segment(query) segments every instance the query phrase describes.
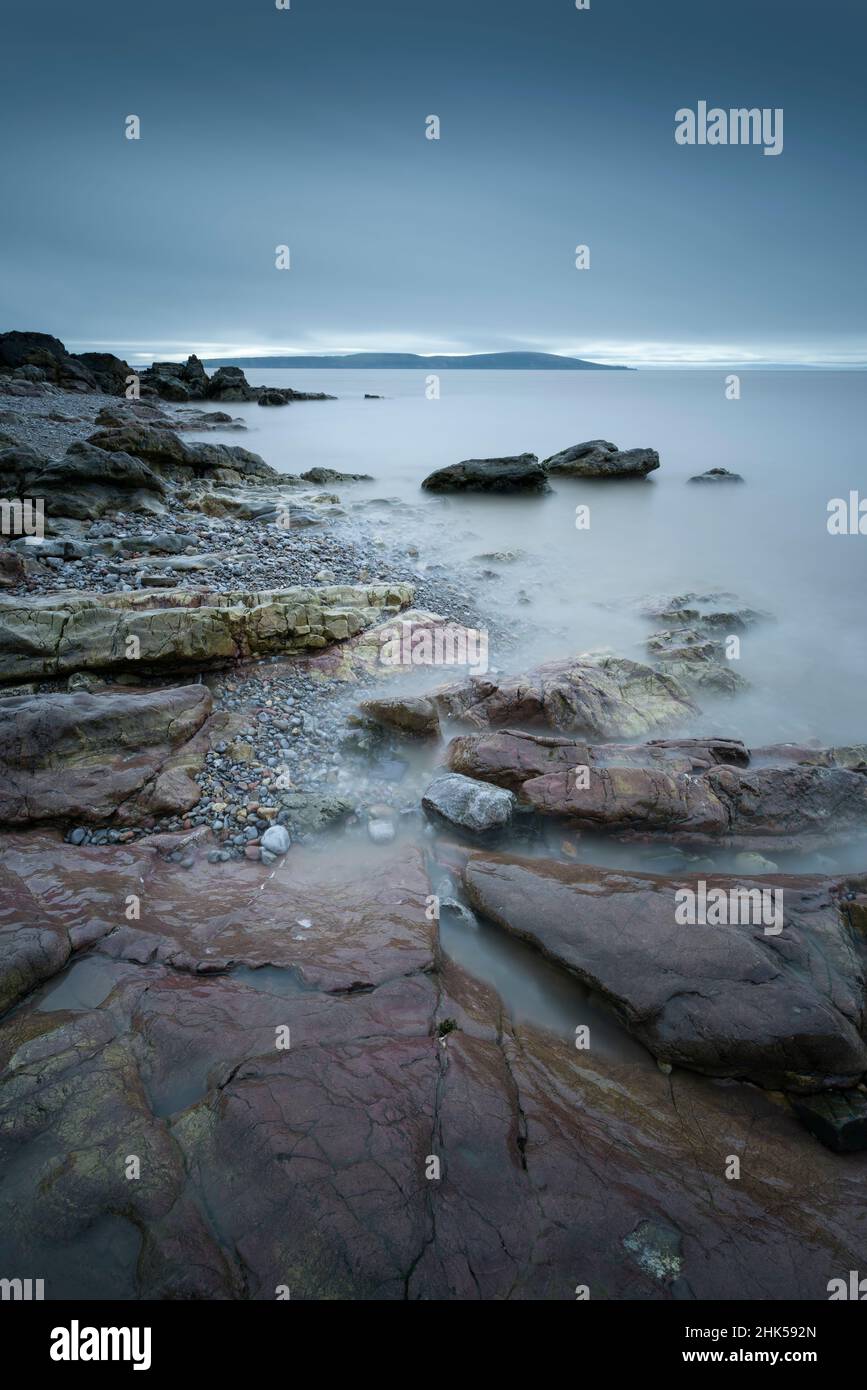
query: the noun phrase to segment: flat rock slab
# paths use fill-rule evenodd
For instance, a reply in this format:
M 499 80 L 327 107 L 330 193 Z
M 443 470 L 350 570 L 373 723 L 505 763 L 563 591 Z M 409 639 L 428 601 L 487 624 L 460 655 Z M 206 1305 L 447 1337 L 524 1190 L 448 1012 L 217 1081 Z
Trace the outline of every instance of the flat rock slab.
M 267 965 L 292 972 L 302 987 L 336 992 L 370 988 L 393 976 L 431 968 L 434 952 L 433 926 L 424 914 L 428 882 L 418 851 L 377 855 L 360 876 L 357 865 L 294 848 L 272 869 L 251 861 L 235 862 L 223 873 L 199 854 L 192 868 L 183 871 L 157 853 L 147 840 L 108 849 L 70 846 L 47 834 L 5 836 L 1 868 L 4 890 L 3 930 L 14 947 L 18 925 L 24 921 L 39 932 L 25 952 L 33 978 L 47 978 L 78 945 L 99 943 L 99 951 L 116 959 L 164 963 L 186 972 L 210 973 L 240 966 L 256 969 Z M 10 972 L 5 997 L 21 995 L 11 948 L 0 953 Z M 141 900 L 139 918 L 125 916 L 129 893 Z
M 408 584 L 375 584 L 365 587 L 335 585 L 318 587 L 295 586 L 281 590 L 224 592 L 205 588 L 108 594 L 68 593 L 32 598 L 0 598 L 0 682 L 59 675 L 78 670 L 191 671 L 276 653 L 313 650 L 346 640 L 389 613 L 396 612 L 410 603 L 414 589 Z
M 840 883 L 820 879 L 708 877 L 705 889 L 783 889 L 781 931 L 768 935 L 763 924 L 683 925 L 676 919 L 677 891 L 687 887 L 698 893 L 698 880 L 602 871 L 595 867 L 476 854 L 467 862 L 463 880 L 472 907 L 498 925 L 532 943 L 612 1004 L 624 1024 L 659 1060 L 713 1075 L 746 1079 L 773 1089 L 811 1090 L 858 1081 L 866 1069 L 864 947 L 850 922 Z
M 197 803 L 201 792 L 188 774 L 202 765 L 208 739 L 192 744 L 210 717 L 212 701 L 207 687 L 194 685 L 168 689 L 151 689 L 134 693 L 54 693 L 0 700 L 0 823 L 18 825 L 56 820 L 103 824 L 117 817 L 129 826 L 146 816 L 183 813 Z

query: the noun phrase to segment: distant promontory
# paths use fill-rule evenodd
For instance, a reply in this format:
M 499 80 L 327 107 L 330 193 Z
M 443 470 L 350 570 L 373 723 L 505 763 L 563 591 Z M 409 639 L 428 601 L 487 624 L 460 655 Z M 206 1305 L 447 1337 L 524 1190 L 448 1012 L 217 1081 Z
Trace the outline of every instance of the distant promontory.
M 206 359 L 204 365 L 210 368 L 233 365 L 246 367 L 299 369 L 314 368 L 449 370 L 635 370 L 630 368 L 539 352 L 507 352 L 461 355 L 424 355 L 409 353 L 359 353 L 336 355 L 287 355 Z

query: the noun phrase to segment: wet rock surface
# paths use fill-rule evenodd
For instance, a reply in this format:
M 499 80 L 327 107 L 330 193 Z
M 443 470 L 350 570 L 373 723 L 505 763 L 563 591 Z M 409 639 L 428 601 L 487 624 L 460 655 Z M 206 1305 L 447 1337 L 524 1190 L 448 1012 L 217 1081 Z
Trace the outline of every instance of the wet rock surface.
M 824 1298 L 828 1272 L 856 1259 L 866 1234 L 859 1157 L 829 1154 L 799 1127 L 784 1105 L 761 1092 L 576 1050 L 571 1041 L 507 1022 L 493 993 L 437 955 L 436 932 L 424 915 L 425 878 L 416 865 L 392 859 L 370 889 L 344 878 L 312 908 L 304 872 L 247 925 L 248 906 L 266 875 L 261 866 L 243 866 L 200 929 L 174 896 L 178 871 L 143 850 L 72 851 L 15 836 L 3 902 L 38 903 L 57 935 L 102 929 L 98 949 L 0 1023 L 3 1184 L 0 1250 L 16 1268 L 25 1249 L 41 1262 L 49 1297 L 273 1299 L 280 1285 L 295 1299 L 573 1299 L 576 1282 L 588 1285 L 592 1298 Z M 141 872 L 154 876 L 144 900 L 164 904 L 127 931 L 118 906 Z M 727 1153 L 750 1153 L 739 1185 L 723 1179 Z M 793 1200 L 809 1153 L 812 1202 Z M 126 1180 L 128 1154 L 141 1158 L 141 1180 Z M 426 1177 L 432 1156 L 440 1161 L 439 1178 Z M 744 1201 L 756 1219 L 744 1225 Z
M 507 730 L 453 739 L 446 753 L 448 764 L 454 771 L 516 790 L 540 814 L 567 817 L 581 826 L 626 834 L 655 833 L 676 842 L 748 846 L 754 849 L 815 845 L 863 838 L 867 824 L 867 777 L 835 762 L 832 750 L 825 750 L 825 761 L 793 762 L 786 750 L 764 749 L 754 763 L 745 747 L 735 741 L 674 740 L 632 746 L 586 743 Z
M 684 924 L 676 919 L 677 893 L 682 887 L 698 892 L 698 881 L 614 872 L 528 859 L 472 856 L 463 874 L 471 907 L 535 945 L 609 1000 L 626 1026 L 661 1061 L 716 1075 L 751 1080 L 770 1089 L 809 1090 L 859 1081 L 867 1066 L 867 1044 L 863 1041 L 865 956 L 848 914 L 845 883 L 795 878 L 773 880 L 785 893 L 780 922 Z M 770 889 L 767 881 L 718 877 L 706 880 L 707 893 Z M 862 895 L 867 882 L 856 884 Z
M 867 749 L 788 745 L 755 749 L 713 733 L 687 691 L 720 688 L 695 668 L 722 665 L 720 643 L 766 618 L 732 594 L 700 591 L 639 601 L 651 633 L 645 663 L 587 654 L 518 674 L 445 672 L 425 647 L 439 635 L 468 650 L 480 613 L 502 660 L 514 635 L 488 621 L 475 591 L 522 555 L 474 536 L 475 567 L 456 574 L 406 541 L 420 517 L 398 500 L 366 496 L 364 476 L 321 469 L 279 475 L 254 452 L 182 438 L 186 430 L 243 429 L 229 402 L 288 405 L 302 393 L 255 389 L 237 368 L 206 375 L 201 363 L 155 364 L 138 402 L 122 399 L 111 361 L 66 365 L 13 367 L 0 441 L 9 489 L 44 477 L 49 531 L 40 544 L 11 540 L 0 565 L 0 725 L 8 823 L 0 842 L 0 1268 L 40 1267 L 51 1297 L 273 1299 L 280 1287 L 296 1298 L 572 1299 L 580 1282 L 597 1298 L 825 1298 L 827 1281 L 863 1253 L 864 890 L 859 876 L 781 873 L 776 852 L 855 833 L 862 815 Z M 706 884 L 783 892 L 782 929 L 674 924 L 673 896 L 699 874 L 678 844 L 707 846 Z M 542 951 L 569 1003 L 541 1028 L 454 962 L 495 935 L 515 949 L 529 978 Z M 629 837 L 670 866 L 648 874 L 583 863 L 584 850 L 620 856 Z M 430 780 L 471 788 L 451 818 L 421 810 Z M 586 468 L 653 453 L 589 441 Z M 735 878 L 715 874 L 711 857 L 726 843 L 737 849 Z M 749 1155 L 739 1184 L 724 1177 L 729 1154 Z M 579 805 L 568 788 L 579 765 L 592 775 Z M 128 1155 L 141 1159 L 141 1180 L 127 1180 Z M 446 755 L 437 740 L 463 728 Z

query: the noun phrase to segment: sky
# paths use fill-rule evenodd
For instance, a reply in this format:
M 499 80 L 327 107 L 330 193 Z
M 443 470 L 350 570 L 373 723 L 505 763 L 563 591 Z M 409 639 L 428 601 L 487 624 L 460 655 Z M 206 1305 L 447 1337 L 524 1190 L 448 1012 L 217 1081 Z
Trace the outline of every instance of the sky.
M 294 0 L 283 10 L 272 0 L 33 1 L 6 8 L 0 52 L 1 327 L 52 332 L 74 350 L 110 349 L 136 363 L 166 356 L 356 351 L 476 352 L 533 349 L 632 365 L 867 364 L 864 264 L 866 109 L 863 93 L 867 6 L 859 0 L 596 0 L 580 11 L 573 0 Z M 756 145 L 676 143 L 675 112 L 707 107 L 783 109 L 784 144 L 774 157 Z M 124 136 L 129 115 L 140 117 L 140 140 Z M 289 246 L 290 269 L 275 268 L 277 246 Z M 427 117 L 439 117 L 439 140 L 426 139 Z M 575 268 L 578 245 L 589 247 L 589 268 Z

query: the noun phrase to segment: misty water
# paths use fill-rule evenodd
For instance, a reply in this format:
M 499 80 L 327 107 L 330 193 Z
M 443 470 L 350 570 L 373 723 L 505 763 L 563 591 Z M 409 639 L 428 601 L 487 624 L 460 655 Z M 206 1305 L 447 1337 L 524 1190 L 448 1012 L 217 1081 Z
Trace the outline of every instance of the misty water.
M 643 661 L 652 625 L 635 610 L 643 596 L 724 591 L 770 618 L 742 634 L 738 669 L 750 685 L 733 698 L 700 693 L 701 716 L 682 733 L 739 737 L 751 746 L 783 742 L 854 743 L 867 739 L 863 707 L 867 673 L 866 536 L 828 534 L 828 502 L 867 488 L 864 458 L 867 402 L 861 373 L 743 371 L 740 400 L 726 399 L 724 372 L 442 372 L 439 399 L 428 399 L 423 372 L 249 370 L 250 381 L 334 394 L 339 399 L 271 409 L 246 404 L 227 407 L 248 421 L 243 443 L 280 471 L 298 473 L 315 466 L 373 475 L 374 482 L 335 485 L 342 501 L 394 550 L 408 550 L 407 571 L 466 579 L 481 620 L 508 634 L 508 650 L 489 649 L 490 665 L 515 672 L 537 661 L 601 650 Z M 547 496 L 428 495 L 419 486 L 431 470 L 468 458 L 533 452 L 541 458 L 593 437 L 607 439 L 621 448 L 653 447 L 662 466 L 646 480 L 592 482 L 557 477 Z M 497 929 L 444 921 L 443 948 L 498 989 L 511 1013 L 571 1033 L 581 992 L 519 942 L 504 942 Z M 584 835 L 580 858 L 620 867 L 667 868 L 665 850 L 627 847 Z M 774 856 L 789 871 L 864 867 L 860 851 L 835 853 L 834 859 L 786 855 Z M 689 484 L 689 477 L 717 466 L 743 474 L 745 484 Z M 695 868 L 731 869 L 733 852 L 695 857 Z M 501 550 L 523 552 L 514 563 L 486 563 L 474 557 Z M 578 505 L 590 506 L 590 529 L 574 526 Z M 201 436 L 238 444 L 237 432 Z

